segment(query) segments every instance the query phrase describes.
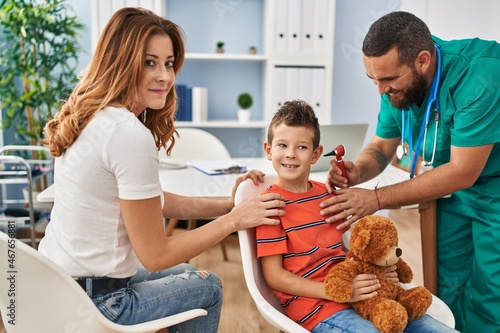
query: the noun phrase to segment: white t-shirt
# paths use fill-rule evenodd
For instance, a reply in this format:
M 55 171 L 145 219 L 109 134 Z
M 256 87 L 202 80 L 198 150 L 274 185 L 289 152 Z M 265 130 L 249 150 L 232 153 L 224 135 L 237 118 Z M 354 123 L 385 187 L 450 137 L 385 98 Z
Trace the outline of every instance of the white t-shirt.
M 55 159 L 54 184 L 54 205 L 46 233 L 39 246 L 39 251 L 45 255 L 73 276 L 105 276 L 118 278 L 129 277 L 136 273 L 139 262 L 133 250 L 122 219 L 119 199 L 138 200 L 160 196 L 163 204 L 162 188 L 159 179 L 158 152 L 151 132 L 128 110 L 109 107 L 96 113 L 94 117 L 69 149 L 60 157 Z

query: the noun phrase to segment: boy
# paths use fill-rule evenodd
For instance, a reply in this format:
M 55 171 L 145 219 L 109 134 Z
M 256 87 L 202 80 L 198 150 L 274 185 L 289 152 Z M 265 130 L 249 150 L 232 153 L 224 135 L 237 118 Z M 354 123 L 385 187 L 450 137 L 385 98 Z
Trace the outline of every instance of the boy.
M 319 204 L 329 195 L 324 184 L 309 179 L 311 165 L 317 162 L 323 152 L 323 148 L 320 144 L 320 133 L 318 121 L 311 106 L 299 100 L 285 102 L 274 116 L 268 130 L 268 138 L 264 145 L 266 156 L 271 161 L 278 176 L 277 182 L 265 191 L 279 193 L 284 197 L 286 215 L 280 218 L 281 224 L 261 226 L 256 228 L 257 246 L 257 254 L 261 259 L 263 273 L 266 281 L 280 301 L 288 316 L 313 333 L 341 331 L 370 333 L 378 332 L 372 324 L 358 315 L 347 303 L 341 304 L 329 300 L 324 289 L 324 279 L 332 266 L 344 260 L 345 254 L 342 248 L 342 234 L 335 228 L 337 224 L 327 224 L 324 217 L 319 214 Z M 380 286 L 375 276 L 370 274 L 359 274 L 353 281 L 353 294 L 349 302 L 354 302 L 373 297 Z M 427 315 L 407 325 L 405 332 L 450 332 L 454 330 Z

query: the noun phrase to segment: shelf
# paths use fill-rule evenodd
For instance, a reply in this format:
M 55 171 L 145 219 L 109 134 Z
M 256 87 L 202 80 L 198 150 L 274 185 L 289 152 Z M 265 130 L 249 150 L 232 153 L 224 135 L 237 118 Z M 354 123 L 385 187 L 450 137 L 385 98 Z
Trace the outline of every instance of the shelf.
M 167 16 L 182 27 L 186 34 L 186 53 L 184 65 L 175 82 L 190 87 L 203 87 L 208 89 L 207 114 L 202 117 L 203 121 L 191 122 L 175 122 L 176 127 L 193 127 L 207 130 L 217 136 L 228 147 L 231 154 L 238 156 L 253 154 L 255 146 L 260 151 L 264 133 L 277 108 L 286 100 L 302 99 L 313 106 L 321 123 L 330 124 L 331 120 L 335 25 L 336 0 L 292 1 L 261 0 L 243 1 L 225 1 L 223 7 L 217 7 L 213 2 L 201 0 L 167 0 L 165 8 Z M 251 93 L 254 101 L 251 122 L 239 123 L 236 116 L 238 95 L 243 92 Z M 225 53 L 216 53 L 216 41 L 224 41 Z M 255 46 L 258 54 L 248 54 L 249 46 Z M 200 119 L 196 117 L 180 119 Z
M 25 184 L 29 182 L 27 171 L 23 170 L 0 170 L 0 184 Z M 46 167 L 41 170 L 37 170 L 37 173 L 32 170 L 31 181 L 35 180 L 41 177 L 45 174 L 52 171 L 52 167 Z M 25 160 L 27 164 L 31 160 Z
M 0 196 L 0 204 L 3 209 L 7 209 L 9 205 L 16 204 L 16 205 L 27 204 L 29 216 L 15 217 L 5 215 L 0 217 L 0 229 L 10 228 L 10 222 L 16 222 L 16 228 L 21 225 L 29 230 L 30 238 L 17 238 L 21 241 L 31 243 L 31 246 L 35 248 L 40 239 L 36 237 L 35 226 L 35 200 L 33 193 L 34 180 L 43 179 L 42 186 L 45 182 L 43 176 L 53 171 L 53 160 L 47 147 L 40 146 L 18 145 L 7 145 L 0 148 L 0 180 L 1 190 L 6 192 Z M 27 184 L 26 189 L 22 188 L 28 195 L 21 199 L 14 198 L 8 199 L 7 191 L 7 187 L 2 185 L 10 185 L 12 184 Z M 36 159 L 26 159 L 19 155 L 25 155 Z M 4 223 L 7 222 L 7 227 Z
M 329 65 L 332 61 L 333 56 L 328 54 L 314 53 L 287 53 L 285 52 L 281 53 L 275 53 L 268 59 L 276 65 L 292 66 L 301 67 L 308 67 L 312 66 L 314 67 L 325 66 Z
M 185 59 L 200 60 L 218 60 L 227 61 L 231 60 L 236 61 L 263 61 L 267 60 L 267 56 L 260 54 L 231 54 L 225 53 L 221 54 L 215 53 L 186 53 Z
M 266 124 L 262 121 L 252 121 L 244 123 L 236 121 L 227 121 L 222 120 L 218 121 L 194 122 L 185 122 L 175 121 L 175 127 L 186 127 L 207 128 L 265 128 Z

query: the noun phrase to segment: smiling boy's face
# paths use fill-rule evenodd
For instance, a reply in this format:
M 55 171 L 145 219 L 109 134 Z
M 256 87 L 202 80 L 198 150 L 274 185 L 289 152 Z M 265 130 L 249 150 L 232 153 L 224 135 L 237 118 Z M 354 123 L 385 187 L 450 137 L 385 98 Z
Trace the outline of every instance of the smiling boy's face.
M 279 175 L 279 178 L 288 181 L 307 181 L 309 178 L 311 166 L 320 158 L 324 148 L 321 145 L 315 149 L 313 147 L 314 130 L 303 126 L 288 126 L 284 124 L 280 124 L 274 127 L 273 136 L 273 142 L 264 142 L 264 147 L 268 160 L 272 161 L 273 167 Z

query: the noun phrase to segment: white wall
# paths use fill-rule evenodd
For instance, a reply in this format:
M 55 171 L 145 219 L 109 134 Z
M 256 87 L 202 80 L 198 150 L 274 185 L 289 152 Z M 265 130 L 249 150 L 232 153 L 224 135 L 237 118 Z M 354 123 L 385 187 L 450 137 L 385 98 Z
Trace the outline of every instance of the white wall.
M 500 11 L 500 1 L 496 0 L 478 0 L 474 1 L 466 0 L 402 0 L 401 5 L 401 9 L 415 14 L 427 23 L 431 31 L 431 33 L 445 40 L 478 37 L 485 39 L 490 39 L 500 41 L 500 26 L 498 22 Z
M 90 1 L 68 0 L 71 6 L 74 15 L 76 15 L 81 23 L 85 26 L 84 30 L 79 34 L 79 40 L 80 46 L 83 51 L 79 58 L 77 72 L 81 72 L 89 63 L 92 55 L 91 46 L 91 12 Z
M 401 2 L 394 0 L 337 0 L 334 53 L 335 53 L 333 80 L 332 123 L 341 124 L 366 123 L 370 124 L 365 142 L 369 141 L 375 132 L 380 97 L 376 88 L 366 75 L 362 60 L 362 42 L 369 28 L 374 21 L 385 14 L 400 9 Z
M 362 61 L 361 47 L 363 39 L 371 24 L 381 16 L 391 11 L 402 10 L 412 12 L 426 22 L 433 34 L 443 39 L 458 39 L 476 37 L 500 41 L 500 26 L 497 20 L 500 13 L 500 0 L 403 0 L 399 1 L 389 0 L 337 0 L 337 5 L 335 35 L 335 52 L 332 112 L 332 119 L 335 124 L 366 122 L 370 124 L 366 141 L 370 140 L 375 131 L 379 104 L 379 96 L 376 88 L 366 76 Z

